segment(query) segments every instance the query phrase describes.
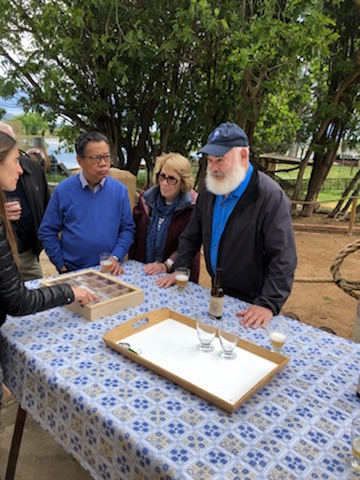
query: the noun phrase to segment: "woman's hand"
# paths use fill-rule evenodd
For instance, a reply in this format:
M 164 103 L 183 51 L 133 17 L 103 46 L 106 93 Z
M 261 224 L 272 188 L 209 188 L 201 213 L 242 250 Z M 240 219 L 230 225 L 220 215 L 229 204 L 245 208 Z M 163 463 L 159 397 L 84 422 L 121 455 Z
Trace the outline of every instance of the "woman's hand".
M 156 285 L 162 288 L 167 288 L 176 283 L 175 276 L 175 272 L 160 278 L 156 280 Z
M 85 305 L 93 301 L 98 300 L 98 296 L 90 292 L 88 289 L 84 288 L 72 288 L 75 297 L 75 301 L 79 302 L 81 305 Z
M 165 264 L 164 263 L 154 262 L 152 263 L 146 264 L 145 268 L 144 269 L 145 274 L 152 275 L 156 275 L 162 273 L 167 273 L 167 269 Z

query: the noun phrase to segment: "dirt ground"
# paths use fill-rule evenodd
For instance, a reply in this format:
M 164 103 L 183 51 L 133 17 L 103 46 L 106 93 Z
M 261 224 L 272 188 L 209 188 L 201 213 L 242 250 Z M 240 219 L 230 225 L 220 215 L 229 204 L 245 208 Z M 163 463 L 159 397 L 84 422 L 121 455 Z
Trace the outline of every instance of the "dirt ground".
M 297 315 L 301 321 L 316 326 L 325 326 L 334 330 L 337 334 L 346 338 L 352 338 L 357 311 L 358 301 L 347 294 L 333 282 L 330 269 L 338 253 L 347 246 L 360 239 L 358 228 L 353 236 L 346 233 L 337 233 L 305 231 L 298 231 L 294 226 L 298 258 L 298 265 L 295 276 L 295 280 L 292 292 L 281 312 L 287 313 L 291 312 Z M 347 256 L 339 268 L 342 278 L 360 283 L 360 248 Z M 323 225 L 336 224 L 325 218 L 316 216 L 315 218 L 307 219 L 295 218 L 294 224 L 305 224 L 314 229 L 314 223 Z M 42 252 L 41 260 L 45 276 L 54 275 L 57 271 Z M 200 283 L 205 286 L 210 287 L 209 277 L 202 261 L 200 279 Z M 318 279 L 328 279 L 328 282 L 316 283 Z

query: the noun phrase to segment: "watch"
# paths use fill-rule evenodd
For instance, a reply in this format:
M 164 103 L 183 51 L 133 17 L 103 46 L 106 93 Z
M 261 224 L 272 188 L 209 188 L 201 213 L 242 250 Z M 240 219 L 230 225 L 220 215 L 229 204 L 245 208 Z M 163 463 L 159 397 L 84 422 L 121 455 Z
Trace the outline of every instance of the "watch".
M 167 273 L 170 273 L 171 270 L 173 265 L 174 265 L 174 261 L 170 258 L 168 258 L 164 263 L 166 267 L 167 271 Z

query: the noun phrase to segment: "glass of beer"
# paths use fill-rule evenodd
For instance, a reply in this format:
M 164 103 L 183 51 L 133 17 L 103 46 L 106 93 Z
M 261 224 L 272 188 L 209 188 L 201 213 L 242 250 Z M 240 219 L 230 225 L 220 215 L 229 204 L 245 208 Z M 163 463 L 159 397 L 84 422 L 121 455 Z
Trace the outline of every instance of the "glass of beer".
M 183 292 L 189 280 L 190 276 L 190 269 L 185 267 L 178 267 L 175 271 L 175 278 L 178 288 L 178 292 Z
M 288 335 L 288 325 L 285 317 L 281 316 L 274 316 L 270 321 L 268 328 L 269 336 L 272 348 L 272 351 L 280 352 L 284 345 L 287 339 Z
M 112 264 L 113 266 L 111 259 L 112 254 L 108 252 L 104 252 L 99 255 L 100 271 L 103 273 L 110 273 L 112 269 Z
M 237 355 L 236 354 L 235 349 L 239 340 L 240 327 L 239 322 L 235 320 L 231 321 L 221 320 L 219 323 L 219 338 L 222 350 L 219 354 L 223 359 L 230 360 L 235 359 Z
M 217 329 L 215 325 L 203 322 L 201 320 L 197 320 L 196 325 L 197 329 L 197 333 L 200 344 L 198 345 L 198 349 L 202 352 L 206 353 L 214 351 L 214 346 L 211 344 L 216 334 Z
M 351 441 L 353 457 L 351 461 L 351 464 L 353 468 L 356 472 L 360 472 L 360 415 L 359 415 L 353 419 L 352 424 L 351 437 Z

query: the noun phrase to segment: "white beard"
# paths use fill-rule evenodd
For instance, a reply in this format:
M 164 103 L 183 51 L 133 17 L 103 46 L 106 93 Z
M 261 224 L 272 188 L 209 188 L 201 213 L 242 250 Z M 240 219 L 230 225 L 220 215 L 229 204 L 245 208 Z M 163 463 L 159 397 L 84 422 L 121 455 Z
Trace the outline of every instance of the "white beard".
M 233 167 L 232 171 L 225 174 L 226 175 L 220 174 L 216 175 L 212 174 L 207 170 L 205 181 L 208 191 L 216 195 L 227 195 L 236 189 L 244 179 L 247 171 L 244 167 L 237 163 Z

